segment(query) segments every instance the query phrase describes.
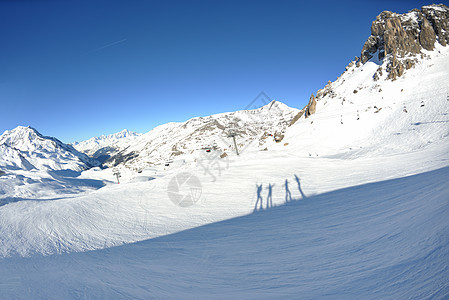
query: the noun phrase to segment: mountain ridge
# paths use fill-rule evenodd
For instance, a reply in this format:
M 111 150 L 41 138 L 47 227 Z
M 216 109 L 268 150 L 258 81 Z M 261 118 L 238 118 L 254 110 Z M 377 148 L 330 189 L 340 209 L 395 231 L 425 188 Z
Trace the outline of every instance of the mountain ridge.
M 0 145 L 2 148 L 2 156 L 0 159 L 0 164 L 5 167 L 15 168 L 26 165 L 26 169 L 39 169 L 58 170 L 67 169 L 79 171 L 88 169 L 99 164 L 86 155 L 78 151 L 70 145 L 64 143 L 54 137 L 44 136 L 34 128 L 30 126 L 18 126 L 15 128 L 4 132 L 0 137 Z
M 186 159 L 194 159 L 198 152 L 206 148 L 214 148 L 223 152 L 235 151 L 234 146 L 227 138 L 228 130 L 236 131 L 239 147 L 244 147 L 258 139 L 260 147 L 269 136 L 281 135 L 293 117 L 299 110 L 288 106 L 281 102 L 274 100 L 258 108 L 220 113 L 203 117 L 195 117 L 183 122 L 170 122 L 156 127 L 148 132 L 137 137 L 131 141 L 126 139 L 122 144 L 110 144 L 101 149 L 97 149 L 93 157 L 99 157 L 105 155 L 110 157 L 102 161 L 108 166 L 113 167 L 123 163 L 134 169 L 139 169 L 172 160 L 181 156 L 186 156 Z

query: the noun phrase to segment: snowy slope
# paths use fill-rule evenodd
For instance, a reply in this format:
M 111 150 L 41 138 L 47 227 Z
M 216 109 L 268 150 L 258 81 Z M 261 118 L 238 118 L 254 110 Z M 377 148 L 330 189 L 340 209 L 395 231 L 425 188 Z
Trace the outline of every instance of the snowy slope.
M 6 144 L 0 144 L 0 167 L 3 169 L 18 169 L 31 170 L 35 168 L 24 156 L 21 151 L 10 146 Z
M 371 156 L 384 156 L 421 150 L 436 144 L 448 149 L 449 96 L 449 54 L 448 47 L 437 46 L 437 51 L 427 52 L 427 58 L 420 60 L 414 68 L 409 70 L 401 77 L 395 81 L 384 79 L 374 81 L 373 76 L 380 63 L 370 61 L 360 67 L 352 66 L 329 86 L 334 92 L 317 101 L 317 113 L 307 119 L 303 117 L 288 130 L 285 139 L 293 147 L 298 147 L 301 154 L 308 155 L 334 156 L 352 158 Z
M 103 186 L 103 182 L 96 179 L 76 179 L 82 171 L 99 164 L 98 162 L 79 152 L 69 145 L 63 143 L 56 138 L 44 136 L 33 128 L 20 126 L 12 130 L 4 132 L 0 137 L 0 178 L 0 206 L 10 202 L 14 202 L 26 199 L 36 199 L 50 197 L 58 197 L 64 194 L 72 194 L 94 189 Z
M 146 241 L 102 250 L 43 257 L 13 258 L 0 261 L 0 276 L 2 284 L 2 298 L 44 298 L 59 299 L 84 297 L 99 298 L 212 299 L 335 298 L 392 299 L 446 299 L 449 295 L 449 278 L 448 267 L 449 255 L 448 220 L 449 169 L 445 168 L 418 175 L 343 189 L 303 199 L 297 198 L 288 205 Z

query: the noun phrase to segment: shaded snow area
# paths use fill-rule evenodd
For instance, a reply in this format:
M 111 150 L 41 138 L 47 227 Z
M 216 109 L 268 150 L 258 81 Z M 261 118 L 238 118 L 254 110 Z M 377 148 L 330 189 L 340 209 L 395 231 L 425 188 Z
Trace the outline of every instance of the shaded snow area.
M 214 132 L 222 132 L 212 116 L 163 125 L 143 135 L 119 134 L 110 139 L 102 138 L 100 147 L 116 147 L 114 151 L 139 155 L 113 168 L 102 169 L 70 146 L 33 138 L 24 143 L 18 138 L 0 146 L 0 262 L 0 299 L 119 298 L 225 299 L 284 298 L 449 299 L 449 102 L 449 47 L 438 47 L 395 81 L 372 79 L 381 62 L 368 62 L 360 67 L 353 66 L 327 87 L 331 92 L 318 99 L 316 113 L 306 118 L 302 116 L 290 127 L 287 122 L 298 112 L 278 102 L 278 114 L 288 113 L 288 118 L 266 112 L 268 106 L 258 110 L 272 124 L 261 126 L 263 119 L 254 122 L 247 112 L 233 113 L 231 117 L 244 116 L 250 129 L 235 137 L 242 153 L 236 155 L 231 136 L 222 147 L 211 147 L 219 139 Z M 271 125 L 283 135 L 281 142 L 266 134 Z M 215 117 L 224 124 L 240 124 L 221 113 Z M 165 163 L 171 151 L 183 151 Z M 178 149 L 173 150 L 172 140 L 178 141 Z M 98 144 L 96 139 L 81 145 Z M 115 176 L 118 171 L 121 175 L 119 185 Z M 164 163 L 151 163 L 153 158 Z M 10 138 L 8 132 L 1 137 Z
M 24 258 L 15 257 L 1 261 L 2 294 L 4 298 L 14 298 L 18 293 L 24 298 L 82 298 L 88 295 L 92 298 L 160 298 L 186 299 L 211 298 L 215 299 L 244 298 L 314 298 L 318 297 L 339 298 L 447 298 L 449 293 L 447 264 L 449 260 L 449 223 L 446 218 L 449 213 L 448 193 L 449 167 L 412 176 L 346 188 L 302 199 L 298 198 L 283 206 L 145 241 L 102 250 L 70 254 Z

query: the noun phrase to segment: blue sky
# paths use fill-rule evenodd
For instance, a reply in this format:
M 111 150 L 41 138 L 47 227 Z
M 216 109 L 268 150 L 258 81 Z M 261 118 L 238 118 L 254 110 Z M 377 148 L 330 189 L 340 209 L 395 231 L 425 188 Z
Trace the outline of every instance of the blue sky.
M 125 128 L 139 132 L 146 132 L 158 125 L 173 121 L 184 121 L 192 117 L 243 109 L 263 90 L 269 97 L 301 109 L 307 102 L 311 94 L 324 86 L 328 80 L 335 80 L 354 57 L 359 54 L 370 33 L 371 23 L 381 11 L 388 10 L 403 13 L 430 3 L 423 1 L 253 1 L 160 1 L 0 0 L 0 31 L 2 39 L 0 46 L 0 132 L 21 125 L 30 125 L 46 135 L 54 136 L 65 142 L 81 141 L 97 135 L 115 133 Z

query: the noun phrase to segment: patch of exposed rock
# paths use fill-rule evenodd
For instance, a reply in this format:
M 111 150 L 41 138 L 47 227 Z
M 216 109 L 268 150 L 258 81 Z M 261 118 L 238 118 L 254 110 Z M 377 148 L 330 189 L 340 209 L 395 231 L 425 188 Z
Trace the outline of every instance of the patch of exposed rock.
M 315 113 L 316 111 L 316 99 L 314 95 L 312 94 L 306 107 L 305 117 L 307 118 L 309 116 Z
M 332 98 L 334 98 L 336 95 L 332 87 L 332 83 L 333 82 L 329 81 L 328 82 L 324 88 L 317 91 L 316 93 L 316 97 L 317 99 L 321 99 L 328 95 Z M 346 70 L 353 66 L 354 62 L 351 62 L 348 66 Z M 358 59 L 357 57 L 356 59 Z
M 292 126 L 294 124 L 303 116 L 306 110 L 307 106 L 305 107 L 295 115 L 295 117 L 293 118 L 288 126 Z
M 317 98 L 312 94 L 307 105 L 300 111 L 296 114 L 294 118 L 293 118 L 288 126 L 290 126 L 297 122 L 304 114 L 306 119 L 307 118 L 316 112 Z M 330 83 L 327 84 L 330 86 Z

